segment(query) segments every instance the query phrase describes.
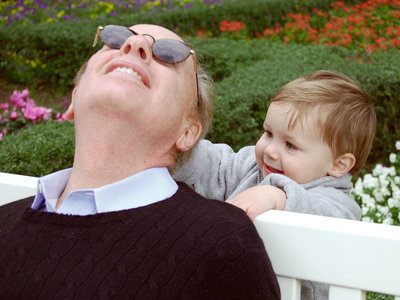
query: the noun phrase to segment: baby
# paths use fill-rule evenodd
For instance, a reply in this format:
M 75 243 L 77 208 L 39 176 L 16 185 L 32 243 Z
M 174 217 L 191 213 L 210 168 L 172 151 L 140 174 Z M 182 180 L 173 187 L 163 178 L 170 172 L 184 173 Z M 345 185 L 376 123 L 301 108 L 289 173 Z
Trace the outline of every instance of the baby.
M 297 212 L 358 220 L 361 216 L 361 209 L 349 193 L 352 188 L 351 175 L 362 168 L 370 152 L 375 133 L 376 115 L 373 107 L 368 101 L 368 97 L 354 81 L 342 74 L 329 71 L 317 71 L 293 81 L 282 87 L 272 99 L 263 126 L 263 133 L 256 145 L 243 148 L 236 153 L 226 144 L 215 144 L 203 139 L 195 149 L 191 159 L 173 174 L 176 181 L 183 181 L 205 197 L 228 201 L 244 210 L 252 220 L 259 214 L 270 209 L 280 209 Z

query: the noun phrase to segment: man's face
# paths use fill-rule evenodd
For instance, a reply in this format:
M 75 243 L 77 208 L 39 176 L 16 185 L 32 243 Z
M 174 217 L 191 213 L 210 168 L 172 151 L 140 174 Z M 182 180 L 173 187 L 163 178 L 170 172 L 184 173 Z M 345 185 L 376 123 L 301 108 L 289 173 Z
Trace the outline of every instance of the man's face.
M 284 174 L 298 183 L 303 184 L 327 175 L 333 165 L 334 160 L 332 152 L 330 148 L 322 139 L 320 135 L 316 120 L 316 114 L 310 113 L 308 117 L 302 122 L 299 120 L 293 128 L 289 129 L 288 124 L 290 105 L 286 104 L 278 104 L 272 103 L 269 108 L 267 114 L 264 124 L 264 133 L 256 144 L 256 157 L 258 166 L 264 177 L 272 173 Z
M 154 137 L 158 138 L 161 143 L 165 140 L 170 142 L 179 132 L 189 113 L 189 108 L 196 100 L 196 83 L 193 60 L 189 58 L 182 63 L 170 64 L 161 62 L 153 57 L 151 48 L 153 43 L 152 39 L 144 34 L 152 35 L 155 40 L 165 38 L 181 40 L 176 34 L 160 26 L 140 24 L 130 28 L 139 34 L 128 38 L 120 49 L 112 49 L 105 46 L 90 58 L 85 72 L 82 76 L 73 98 L 75 119 L 93 117 L 117 120 L 122 124 L 147 133 L 149 138 Z

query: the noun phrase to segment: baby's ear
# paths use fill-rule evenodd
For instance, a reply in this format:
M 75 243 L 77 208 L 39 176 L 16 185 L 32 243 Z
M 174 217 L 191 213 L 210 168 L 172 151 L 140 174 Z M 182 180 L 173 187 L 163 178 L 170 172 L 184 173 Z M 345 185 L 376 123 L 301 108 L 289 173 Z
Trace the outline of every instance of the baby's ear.
M 343 176 L 350 171 L 353 167 L 356 161 L 355 156 L 351 153 L 344 153 L 335 159 L 332 165 L 331 169 L 328 173 L 328 175 L 339 178 Z

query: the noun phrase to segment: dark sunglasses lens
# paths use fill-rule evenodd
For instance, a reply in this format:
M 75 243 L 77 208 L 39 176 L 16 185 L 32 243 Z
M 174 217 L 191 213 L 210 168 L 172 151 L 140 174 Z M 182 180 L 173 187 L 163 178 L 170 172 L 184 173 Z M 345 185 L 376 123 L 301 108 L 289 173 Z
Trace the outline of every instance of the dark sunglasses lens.
M 121 48 L 124 43 L 130 36 L 134 35 L 134 33 L 127 28 L 122 26 L 112 25 L 108 26 L 107 26 L 100 32 L 100 37 L 103 43 L 112 48 L 116 48 L 117 49 Z
M 176 63 L 184 61 L 190 54 L 190 50 L 188 46 L 176 40 L 170 39 L 159 39 L 161 40 L 156 40 L 153 46 L 153 53 L 156 57 L 162 61 L 170 63 Z

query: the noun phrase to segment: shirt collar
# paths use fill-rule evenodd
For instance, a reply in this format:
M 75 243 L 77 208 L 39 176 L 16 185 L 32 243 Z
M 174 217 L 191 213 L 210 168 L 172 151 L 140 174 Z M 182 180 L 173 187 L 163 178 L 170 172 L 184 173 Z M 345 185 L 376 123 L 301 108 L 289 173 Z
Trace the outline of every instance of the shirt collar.
M 166 167 L 158 167 L 145 170 L 117 182 L 94 189 L 76 190 L 71 192 L 63 202 L 56 212 L 55 208 L 59 197 L 65 188 L 69 179 L 72 169 L 62 170 L 40 178 L 38 182 L 37 194 L 32 205 L 33 209 L 65 214 L 80 215 L 85 215 L 123 210 L 135 208 L 152 204 L 170 197 L 177 191 L 178 187 L 176 183 L 172 178 Z

